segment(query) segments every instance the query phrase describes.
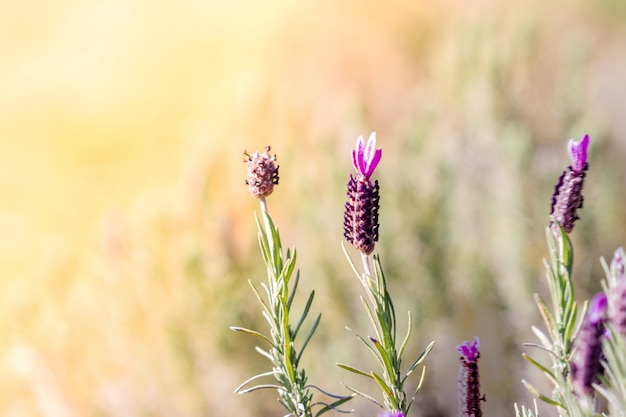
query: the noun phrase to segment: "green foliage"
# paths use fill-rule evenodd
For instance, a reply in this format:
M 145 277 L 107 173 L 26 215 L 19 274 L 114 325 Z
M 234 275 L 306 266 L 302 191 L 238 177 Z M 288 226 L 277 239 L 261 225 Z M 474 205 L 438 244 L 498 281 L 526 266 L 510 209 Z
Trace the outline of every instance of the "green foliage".
M 369 259 L 367 255 L 362 254 L 365 272 L 361 274 L 344 247 L 344 251 L 353 270 L 365 289 L 368 301 L 361 296 L 361 301 L 368 316 L 376 336 L 365 338 L 348 328 L 365 346 L 374 356 L 382 370 L 380 374 L 373 370 L 369 371 L 364 371 L 345 364 L 338 364 L 338 366 L 353 373 L 373 380 L 382 391 L 383 402 L 350 386 L 346 387 L 356 394 L 372 402 L 380 407 L 390 411 L 399 410 L 407 415 L 424 380 L 425 367 L 422 367 L 421 375 L 414 391 L 407 396 L 405 385 L 407 379 L 419 365 L 423 362 L 434 346 L 434 341 L 430 343 L 418 357 L 403 371 L 403 354 L 410 338 L 412 329 L 412 314 L 408 311 L 408 330 L 398 349 L 396 315 L 392 298 L 388 291 L 386 280 L 381 264 L 379 256 L 373 255 L 374 275 L 370 276 Z
M 588 303 L 584 304 L 582 314 L 579 314 L 574 292 L 574 286 L 571 278 L 574 258 L 571 241 L 568 236 L 558 222 L 554 221 L 553 225 L 546 228 L 546 237 L 549 249 L 550 261 L 544 260 L 551 302 L 550 308 L 539 294 L 535 294 L 535 300 L 548 332 L 547 335 L 536 327 L 531 328 L 542 344 L 524 344 L 528 346 L 535 347 L 548 353 L 551 363 L 548 367 L 524 353 L 523 357 L 543 373 L 553 385 L 552 393 L 547 395 L 541 393 L 526 381 L 522 381 L 525 387 L 539 399 L 556 407 L 561 416 L 580 417 L 593 415 L 592 411 L 582 402 L 577 399 L 572 391 L 570 379 L 570 364 L 573 341 L 585 315 Z
M 234 392 L 243 394 L 262 389 L 275 389 L 279 395 L 279 401 L 292 417 L 318 417 L 350 400 L 352 396 L 338 396 L 327 393 L 314 386 L 307 384 L 308 378 L 306 372 L 300 365 L 301 357 L 321 321 L 321 314 L 317 315 L 298 349 L 296 341 L 310 310 L 315 294 L 313 290 L 309 295 L 304 308 L 294 328 L 291 309 L 300 278 L 299 271 L 295 275 L 291 290 L 289 285 L 294 271 L 297 257 L 295 248 L 283 252 L 279 233 L 266 210 L 265 200 L 261 199 L 263 223 L 256 217 L 259 245 L 267 270 L 267 282 L 260 283 L 265 293 L 260 292 L 253 282 L 248 281 L 262 308 L 262 314 L 269 326 L 269 336 L 254 330 L 233 326 L 232 330 L 249 334 L 258 338 L 269 346 L 269 351 L 257 346 L 256 351 L 272 363 L 272 370 L 258 374 L 244 381 Z M 335 399 L 331 404 L 321 402 L 313 403 L 312 387 Z M 276 382 L 268 383 L 256 382 L 272 376 Z M 321 407 L 313 414 L 315 405 Z

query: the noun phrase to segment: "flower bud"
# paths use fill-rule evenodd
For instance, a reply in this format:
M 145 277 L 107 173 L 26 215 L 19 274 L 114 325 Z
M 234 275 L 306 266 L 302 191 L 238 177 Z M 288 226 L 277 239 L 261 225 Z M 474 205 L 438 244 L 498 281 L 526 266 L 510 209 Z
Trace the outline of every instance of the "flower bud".
M 259 154 L 257 151 L 250 155 L 244 152 L 244 162 L 247 162 L 248 168 L 246 183 L 252 196 L 258 198 L 262 198 L 268 196 L 273 192 L 274 186 L 278 184 L 279 180 L 278 171 L 279 166 L 275 164 L 276 160 L 276 156 L 271 156 L 269 153 L 271 147 L 267 145 L 265 153 Z

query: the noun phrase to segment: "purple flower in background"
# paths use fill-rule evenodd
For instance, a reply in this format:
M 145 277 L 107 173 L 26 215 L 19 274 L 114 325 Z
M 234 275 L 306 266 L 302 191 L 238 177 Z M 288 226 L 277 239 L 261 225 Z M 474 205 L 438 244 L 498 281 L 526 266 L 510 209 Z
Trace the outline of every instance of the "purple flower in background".
M 461 417 L 478 417 L 482 416 L 481 403 L 484 399 L 480 393 L 479 375 L 477 361 L 480 356 L 479 348 L 480 344 L 478 337 L 475 337 L 472 343 L 466 341 L 456 348 L 460 354 L 461 352 L 459 374 L 459 412 Z
M 352 160 L 357 173 L 356 177 L 351 174 L 347 187 L 348 201 L 345 206 L 344 219 L 344 236 L 353 247 L 367 255 L 373 251 L 378 237 L 379 186 L 377 181 L 371 182 L 370 177 L 381 159 L 382 149 L 375 149 L 376 140 L 375 133 L 371 133 L 366 146 L 362 136 L 358 138 L 356 148 L 352 150 Z
M 611 273 L 615 280 L 618 280 L 626 278 L 626 255 L 624 251 L 623 247 L 620 247 L 615 250 L 613 258 L 611 262 Z
M 393 410 L 395 411 L 383 411 L 379 413 L 378 417 L 405 417 L 402 411 L 398 410 Z
M 626 281 L 625 258 L 624 249 L 621 247 L 616 250 L 613 258 L 611 262 L 611 273 L 613 280 L 613 285 L 610 293 L 611 303 L 609 315 L 609 319 L 615 329 L 619 334 L 626 335 Z
M 574 343 L 574 356 L 571 363 L 572 384 L 575 393 L 580 396 L 584 396 L 589 395 L 592 391 L 592 384 L 598 382 L 598 376 L 601 372 L 602 338 L 604 330 L 603 323 L 607 306 L 607 296 L 602 292 L 595 295 L 590 302 L 589 309 L 579 333 Z
M 587 153 L 589 142 L 589 136 L 585 135 L 583 139 L 579 142 L 574 141 L 574 139 L 570 139 L 568 143 L 568 151 L 570 155 L 572 162 L 572 169 L 576 172 L 581 172 L 586 169 L 587 161 Z
M 248 170 L 246 182 L 249 188 L 249 192 L 256 198 L 263 198 L 269 195 L 273 192 L 274 185 L 277 185 L 279 181 L 278 170 L 278 165 L 276 165 L 276 156 L 269 155 L 270 146 L 267 146 L 265 153 L 255 152 L 251 155 L 244 151 L 244 160 L 247 164 Z
M 574 222 L 578 219 L 577 210 L 583 207 L 583 202 L 582 190 L 584 182 L 585 174 L 588 168 L 587 157 L 587 152 L 589 141 L 589 136 L 585 135 L 581 141 L 577 142 L 572 139 L 568 142 L 568 149 L 573 164 L 567 168 L 560 177 L 556 185 L 552 200 L 551 209 L 550 213 L 566 232 L 569 233 L 573 230 Z

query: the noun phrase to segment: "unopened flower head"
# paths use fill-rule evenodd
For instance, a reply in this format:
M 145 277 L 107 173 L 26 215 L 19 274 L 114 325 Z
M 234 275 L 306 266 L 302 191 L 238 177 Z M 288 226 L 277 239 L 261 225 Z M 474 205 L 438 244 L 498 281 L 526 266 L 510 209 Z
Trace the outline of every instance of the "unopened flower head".
M 378 237 L 379 188 L 378 181 L 371 182 L 370 177 L 381 159 L 382 149 L 375 149 L 375 133 L 371 133 L 366 145 L 362 136 L 358 137 L 356 148 L 352 150 L 352 160 L 357 173 L 354 177 L 351 173 L 347 188 L 348 201 L 345 205 L 344 220 L 344 237 L 358 250 L 368 255 L 373 251 Z
M 267 146 L 264 153 L 255 152 L 251 155 L 244 151 L 244 161 L 248 166 L 248 170 L 246 182 L 249 188 L 249 192 L 256 198 L 266 197 L 272 193 L 275 185 L 279 183 L 278 166 L 276 163 L 276 155 L 270 155 L 270 146 Z
M 589 309 L 578 335 L 574 343 L 574 356 L 571 363 L 572 384 L 575 393 L 580 396 L 588 396 L 592 391 L 592 384 L 598 382 L 598 377 L 601 371 L 602 339 L 604 328 L 603 324 L 607 307 L 607 296 L 602 292 L 595 295 L 590 302 Z
M 556 185 L 552 198 L 551 211 L 550 213 L 557 222 L 561 225 L 566 233 L 570 233 L 573 229 L 575 221 L 579 218 L 577 214 L 577 210 L 583 207 L 583 201 L 582 190 L 584 182 L 585 174 L 588 168 L 587 155 L 587 151 L 590 137 L 586 134 L 580 142 L 575 141 L 571 139 L 568 144 L 568 149 L 572 162 L 560 177 Z
M 479 348 L 481 344 L 477 336 L 472 342 L 466 341 L 456 348 L 460 354 L 461 352 L 459 374 L 459 412 L 461 417 L 478 417 L 482 416 L 481 403 L 484 399 L 480 393 L 479 374 L 477 361 L 480 356 Z

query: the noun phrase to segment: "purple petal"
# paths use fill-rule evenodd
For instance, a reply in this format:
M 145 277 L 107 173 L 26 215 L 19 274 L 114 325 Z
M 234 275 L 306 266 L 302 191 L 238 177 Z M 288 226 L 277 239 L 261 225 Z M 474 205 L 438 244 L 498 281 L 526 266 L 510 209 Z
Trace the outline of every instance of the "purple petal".
M 456 348 L 459 353 L 461 353 L 464 358 L 468 361 L 473 361 L 477 359 L 479 354 L 480 342 L 479 338 L 475 337 L 472 343 L 466 341 L 461 344 Z
M 594 296 L 590 302 L 589 306 L 588 319 L 589 323 L 594 324 L 598 324 L 603 320 L 604 316 L 607 306 L 607 298 L 603 291 Z
M 372 132 L 369 137 L 366 148 L 364 154 L 365 169 L 363 175 L 368 179 L 373 173 L 381 158 L 382 154 L 382 149 L 376 149 L 376 132 Z
M 366 164 L 364 158 L 364 140 L 362 136 L 357 139 L 356 152 L 356 157 L 352 158 L 356 160 L 355 168 L 359 174 L 364 175 L 366 168 Z
M 376 133 L 372 132 L 369 137 L 365 148 L 364 154 L 364 158 L 366 162 L 367 162 L 371 161 L 375 147 L 376 143 Z
M 572 165 L 573 170 L 578 172 L 583 171 L 587 162 L 587 153 L 589 141 L 589 136 L 585 135 L 583 139 L 579 142 L 577 142 L 572 139 L 568 142 L 568 149 L 572 161 Z

